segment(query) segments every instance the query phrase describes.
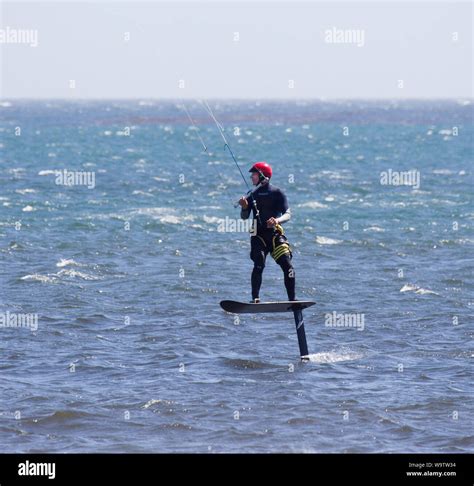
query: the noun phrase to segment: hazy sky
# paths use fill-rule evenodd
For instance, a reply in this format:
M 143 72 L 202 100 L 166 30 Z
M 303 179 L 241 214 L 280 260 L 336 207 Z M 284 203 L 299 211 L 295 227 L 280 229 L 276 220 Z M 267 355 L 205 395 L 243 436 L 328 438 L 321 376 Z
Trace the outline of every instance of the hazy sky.
M 90 2 L 0 1 L 0 97 L 5 98 L 197 98 L 464 98 L 473 96 L 472 4 L 448 2 L 334 2 L 307 1 L 221 2 L 161 2 L 94 1 Z M 31 47 L 35 42 L 16 44 L 12 42 L 14 30 L 37 31 L 37 47 Z M 70 88 L 70 80 L 75 80 L 76 88 Z M 184 80 L 184 88 L 179 87 L 180 80 Z

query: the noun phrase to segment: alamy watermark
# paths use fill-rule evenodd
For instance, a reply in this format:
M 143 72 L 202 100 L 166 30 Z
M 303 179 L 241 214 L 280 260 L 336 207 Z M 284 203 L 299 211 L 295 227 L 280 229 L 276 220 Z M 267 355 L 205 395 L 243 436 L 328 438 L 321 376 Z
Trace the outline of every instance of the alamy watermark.
M 360 331 L 363 331 L 365 327 L 365 314 L 361 313 L 339 313 L 335 311 L 331 313 L 325 313 L 325 327 L 333 327 L 356 328 Z
M 226 215 L 225 219 L 221 219 L 218 224 L 217 231 L 220 232 L 228 232 L 232 233 L 237 232 L 242 232 L 249 233 L 254 236 L 257 232 L 257 219 L 238 219 L 228 218 Z
M 55 479 L 56 475 L 56 463 L 45 463 L 31 462 L 27 460 L 18 464 L 18 476 L 46 476 L 50 479 Z
M 87 171 L 73 171 L 65 169 L 61 170 L 56 170 L 55 172 L 56 176 L 55 181 L 56 185 L 73 186 L 87 186 L 88 189 L 95 189 L 95 172 Z
M 359 47 L 363 47 L 365 44 L 365 30 L 361 29 L 340 29 L 336 27 L 331 27 L 333 28 L 325 30 L 324 35 L 324 39 L 325 43 L 334 44 L 353 44 Z
M 20 314 L 22 313 L 11 313 L 8 311 L 0 314 L 0 327 L 24 328 L 28 328 L 32 331 L 36 331 L 38 328 L 38 314 L 34 313 Z
M 380 173 L 380 185 L 389 185 L 398 186 L 402 185 L 411 186 L 415 189 L 420 189 L 420 171 L 415 169 L 410 170 L 406 171 L 396 171 L 389 169 Z
M 24 44 L 34 48 L 38 46 L 38 31 L 34 29 L 22 29 L 12 28 L 8 26 L 4 28 L 0 28 L 0 44 Z

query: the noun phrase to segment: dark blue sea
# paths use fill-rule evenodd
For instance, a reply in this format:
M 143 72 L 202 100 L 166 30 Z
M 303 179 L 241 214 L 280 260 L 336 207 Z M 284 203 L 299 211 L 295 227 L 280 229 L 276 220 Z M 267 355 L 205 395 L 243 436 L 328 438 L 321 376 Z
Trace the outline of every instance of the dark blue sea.
M 249 235 L 242 231 L 221 231 L 223 221 L 239 218 L 233 204 L 247 189 L 212 119 L 196 100 L 184 103 L 195 123 L 193 127 L 178 101 L 1 101 L 0 108 L 0 451 L 10 452 L 474 452 L 472 387 L 474 290 L 473 101 L 209 101 L 246 178 L 252 162 L 264 160 L 273 165 L 272 183 L 286 192 L 293 216 L 284 229 L 293 249 L 298 298 L 317 301 L 304 315 L 311 362 L 301 363 L 292 314 L 226 314 L 218 305 L 224 299 L 250 301 Z M 261 295 L 263 300 L 286 300 L 281 269 L 268 257 Z M 348 325 L 350 316 L 357 316 L 360 326 Z

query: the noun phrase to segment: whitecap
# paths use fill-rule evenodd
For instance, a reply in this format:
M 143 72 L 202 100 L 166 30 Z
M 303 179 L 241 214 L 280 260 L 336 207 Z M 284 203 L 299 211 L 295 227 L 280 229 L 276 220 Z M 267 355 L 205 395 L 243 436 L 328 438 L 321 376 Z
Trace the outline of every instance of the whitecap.
M 337 171 L 327 170 L 323 170 L 319 172 L 316 174 L 310 176 L 310 178 L 327 178 L 335 180 L 347 180 L 352 178 L 352 176 L 349 170 L 342 169 L 344 170 Z
M 49 175 L 57 175 L 55 174 L 59 171 L 55 170 L 42 170 L 38 172 L 39 177 L 40 176 Z
M 29 205 L 25 206 L 22 210 L 24 212 L 28 212 L 35 211 L 35 208 Z
M 429 294 L 438 295 L 436 292 L 426 289 L 420 288 L 414 293 L 425 295 L 425 294 Z
M 101 279 L 99 277 L 88 274 L 71 269 L 64 269 L 59 272 L 58 272 L 57 276 L 60 277 L 64 276 L 76 278 L 76 277 L 85 280 L 97 280 Z
M 382 232 L 386 231 L 384 229 L 374 225 L 367 228 L 364 228 L 363 232 L 369 231 L 378 232 Z
M 452 170 L 448 169 L 435 169 L 431 172 L 434 174 L 441 175 L 450 175 L 454 173 Z
M 465 238 L 461 238 L 459 239 L 452 240 L 448 239 L 443 239 L 439 240 L 439 243 L 442 245 L 453 244 L 470 244 L 474 243 L 474 241 L 473 239 Z
M 204 222 L 211 224 L 219 223 L 225 220 L 222 220 L 224 219 L 218 217 L 212 216 L 209 217 L 209 216 L 204 215 L 203 218 Z
M 174 214 L 177 211 L 172 208 L 158 207 L 152 208 L 141 208 L 132 212 L 132 214 L 146 215 L 158 220 L 163 223 L 173 224 L 177 224 L 190 221 L 194 221 L 195 217 L 191 215 L 182 216 L 178 216 Z
M 169 405 L 167 406 L 174 404 L 174 402 L 169 400 L 157 399 L 152 399 L 142 406 L 142 408 L 146 409 L 151 407 L 153 405 L 158 404 Z
M 362 358 L 364 355 L 360 353 L 348 351 L 344 351 L 338 352 L 333 351 L 331 352 L 324 352 L 307 355 L 310 362 L 325 363 L 333 363 L 345 361 L 350 361 Z
M 81 264 L 72 259 L 60 259 L 60 261 L 56 263 L 56 266 L 62 268 L 69 265 L 82 266 Z
M 310 202 L 303 203 L 298 205 L 297 207 L 307 207 L 313 209 L 323 208 L 327 208 L 328 206 L 324 204 L 317 201 L 308 201 Z
M 332 245 L 339 244 L 343 242 L 342 240 L 333 239 L 322 236 L 317 236 L 315 242 L 322 245 Z
M 409 284 L 405 284 L 400 290 L 400 292 L 414 291 L 415 290 L 418 288 L 417 286 Z
M 23 194 L 33 193 L 37 192 L 33 189 L 28 188 L 24 189 L 19 189 L 15 190 L 16 193 Z
M 426 295 L 424 294 L 429 294 L 438 295 L 437 293 L 428 289 L 424 289 L 416 285 L 412 284 L 405 284 L 400 290 L 400 292 L 407 292 L 412 291 L 416 293 L 417 294 Z
M 141 215 L 160 216 L 174 211 L 173 210 L 172 208 L 160 207 L 150 207 L 148 208 L 140 208 L 132 212 L 133 215 L 133 213 Z
M 25 276 L 21 277 L 21 280 L 30 281 L 38 281 L 44 283 L 51 283 L 56 281 L 56 279 L 54 276 L 35 274 L 30 274 Z
M 179 224 L 181 221 L 182 220 L 178 217 L 173 215 L 169 215 L 159 218 L 160 222 L 164 223 L 175 224 Z

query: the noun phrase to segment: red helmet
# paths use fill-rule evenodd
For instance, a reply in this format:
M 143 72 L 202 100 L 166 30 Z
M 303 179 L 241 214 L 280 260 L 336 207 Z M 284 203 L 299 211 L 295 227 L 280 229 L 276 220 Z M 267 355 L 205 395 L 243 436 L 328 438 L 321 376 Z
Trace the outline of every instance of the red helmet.
M 260 173 L 261 177 L 268 178 L 269 180 L 272 176 L 272 170 L 271 166 L 267 163 L 262 161 L 263 162 L 258 162 L 253 165 L 249 171 L 250 172 L 256 172 Z

